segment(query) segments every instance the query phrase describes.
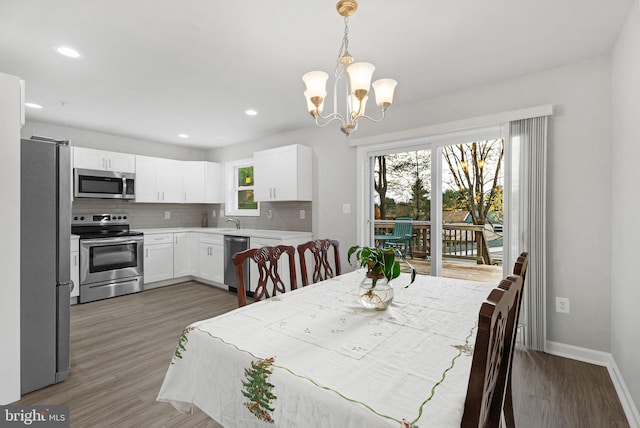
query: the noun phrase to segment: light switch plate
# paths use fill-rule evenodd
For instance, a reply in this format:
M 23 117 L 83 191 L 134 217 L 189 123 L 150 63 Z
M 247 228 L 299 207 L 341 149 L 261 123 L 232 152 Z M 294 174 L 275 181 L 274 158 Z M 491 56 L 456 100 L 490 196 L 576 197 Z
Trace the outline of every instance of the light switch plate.
M 300 219 L 305 219 L 306 214 L 305 211 L 306 210 L 300 210 L 299 215 Z
M 343 214 L 350 214 L 351 212 L 351 205 L 348 203 L 344 203 L 343 206 Z
M 171 218 L 171 214 L 170 211 L 165 211 L 164 213 L 164 217 L 165 219 L 169 219 Z

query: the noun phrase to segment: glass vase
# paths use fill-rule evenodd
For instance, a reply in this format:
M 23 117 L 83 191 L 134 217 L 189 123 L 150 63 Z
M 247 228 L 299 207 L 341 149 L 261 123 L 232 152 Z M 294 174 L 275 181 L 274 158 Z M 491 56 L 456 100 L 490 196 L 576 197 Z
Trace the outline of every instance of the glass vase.
M 373 274 L 367 273 L 365 277 L 360 284 L 359 289 L 359 299 L 361 304 L 368 309 L 381 311 L 386 310 L 393 300 L 394 293 L 392 284 L 382 275 L 381 277 L 377 277 Z

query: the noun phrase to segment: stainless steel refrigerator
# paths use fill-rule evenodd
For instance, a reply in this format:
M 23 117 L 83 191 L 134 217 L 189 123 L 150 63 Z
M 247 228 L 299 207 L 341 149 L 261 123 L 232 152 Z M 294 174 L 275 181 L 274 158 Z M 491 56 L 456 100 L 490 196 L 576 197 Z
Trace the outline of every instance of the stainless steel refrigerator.
M 71 286 L 70 273 L 70 222 L 71 218 L 70 183 L 70 149 L 67 142 L 37 137 L 27 140 L 21 140 L 21 327 L 21 389 L 22 394 L 65 380 L 70 366 L 70 296 Z

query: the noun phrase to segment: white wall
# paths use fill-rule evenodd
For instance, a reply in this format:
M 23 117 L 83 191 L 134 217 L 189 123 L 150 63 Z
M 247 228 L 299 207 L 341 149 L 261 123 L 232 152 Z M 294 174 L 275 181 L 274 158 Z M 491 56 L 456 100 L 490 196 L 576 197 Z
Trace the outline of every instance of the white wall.
M 180 160 L 206 160 L 206 151 L 185 147 L 176 146 L 144 140 L 135 139 L 63 126 L 31 121 L 27 121 L 21 132 L 22 138 L 28 138 L 35 135 L 59 139 L 71 140 L 69 145 L 104 150 Z
M 2 206 L 0 210 L 0 224 L 5 225 L 2 241 L 3 249 L 0 259 L 0 272 L 2 272 L 2 282 L 0 286 L 0 342 L 2 346 L 0 361 L 0 405 L 11 403 L 20 399 L 20 235 L 20 87 L 18 78 L 0 73 L 0 157 L 4 165 L 0 169 L 0 183 L 2 183 Z
M 640 13 L 638 3 L 635 2 L 612 55 L 612 172 L 611 203 L 612 247 L 611 304 L 612 322 L 611 351 L 628 389 L 635 403 L 640 403 L 640 344 L 638 330 L 640 323 L 640 284 L 638 263 L 640 236 L 640 192 L 638 188 L 640 181 L 640 169 L 637 162 L 640 157 L 640 131 L 638 127 L 640 116 Z
M 610 231 L 611 89 L 610 62 L 608 58 L 599 58 L 590 61 L 566 66 L 426 100 L 414 104 L 392 106 L 385 121 L 375 124 L 364 122 L 351 138 L 376 135 L 533 106 L 553 104 L 556 112 L 550 122 L 548 160 L 548 261 L 547 279 L 548 301 L 548 340 L 608 352 L 610 348 L 610 280 L 611 246 Z M 335 125 L 320 130 L 313 126 L 310 118 L 309 128 L 256 141 L 242 146 L 211 150 L 210 159 L 220 161 L 249 157 L 255 149 L 295 143 L 310 145 L 314 151 L 313 231 L 315 238 L 329 237 L 339 239 L 344 254 L 349 246 L 356 242 L 355 210 L 356 206 L 356 149 L 347 147 L 344 137 Z M 570 298 L 571 314 L 556 314 L 554 306 L 555 296 Z M 342 203 L 351 203 L 352 215 L 342 214 Z

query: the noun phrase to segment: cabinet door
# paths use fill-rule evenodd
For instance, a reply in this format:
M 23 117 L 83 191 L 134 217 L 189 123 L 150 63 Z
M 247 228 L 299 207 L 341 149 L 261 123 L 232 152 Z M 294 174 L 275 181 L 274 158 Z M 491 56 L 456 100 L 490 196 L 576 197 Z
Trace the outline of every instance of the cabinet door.
M 204 242 L 200 242 L 198 248 L 198 276 L 204 279 L 213 281 L 215 276 L 214 271 L 214 267 L 212 262 L 213 258 L 212 244 Z
M 107 161 L 108 169 L 114 171 L 135 173 L 135 156 L 131 154 L 112 152 L 107 152 Z
M 312 151 L 309 147 L 300 145 L 291 145 L 278 148 L 256 152 L 254 154 L 255 201 L 278 201 L 311 200 L 312 188 L 311 184 L 312 170 Z
M 82 168 L 98 170 L 107 170 L 108 165 L 106 153 L 104 151 L 78 147 L 74 147 L 74 151 L 73 160 L 75 168 Z
M 224 249 L 223 245 L 219 244 L 211 244 L 211 268 L 212 280 L 221 284 L 224 284 Z
M 145 245 L 144 272 L 144 284 L 173 278 L 173 242 L 161 244 Z
M 273 151 L 269 150 L 267 151 L 255 152 L 253 157 L 254 163 L 254 177 L 255 181 L 254 190 L 254 201 L 269 201 L 273 200 L 273 175 L 278 166 L 276 154 Z M 283 163 L 281 169 L 286 169 Z
M 143 156 L 135 156 L 136 169 L 135 186 L 136 202 L 159 202 L 158 193 L 156 190 L 156 164 L 154 158 Z
M 176 160 L 156 158 L 156 192 L 159 193 L 160 198 L 160 202 L 171 203 L 178 203 L 183 201 L 183 175 L 182 162 Z
M 184 187 L 183 192 L 184 195 L 183 202 L 192 203 L 204 203 L 209 201 L 205 201 L 205 162 L 193 161 L 183 162 L 183 183 Z
M 174 253 L 173 264 L 174 262 L 173 274 L 175 278 L 191 275 L 192 273 L 192 263 L 193 257 L 191 245 L 192 237 L 193 234 L 188 232 L 181 232 L 179 233 L 174 233 Z
M 220 163 L 206 162 L 205 171 L 206 169 L 205 180 L 205 203 L 223 203 L 223 194 L 224 182 Z

